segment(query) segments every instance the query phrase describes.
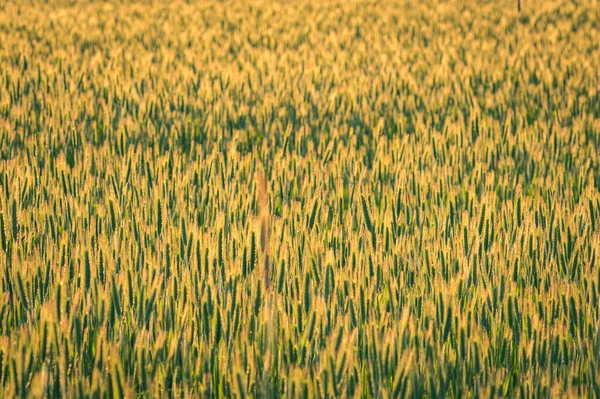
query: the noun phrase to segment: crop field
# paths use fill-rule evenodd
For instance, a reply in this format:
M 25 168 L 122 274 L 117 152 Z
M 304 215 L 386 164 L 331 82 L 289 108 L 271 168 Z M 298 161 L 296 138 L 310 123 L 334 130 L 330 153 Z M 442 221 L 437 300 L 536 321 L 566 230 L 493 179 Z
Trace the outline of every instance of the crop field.
M 343 1 L 339 0 L 257 1 L 0 1 L 0 398 L 41 397 L 394 398 L 515 398 L 600 397 L 600 5 L 597 0 L 559 1 L 504 1 Z

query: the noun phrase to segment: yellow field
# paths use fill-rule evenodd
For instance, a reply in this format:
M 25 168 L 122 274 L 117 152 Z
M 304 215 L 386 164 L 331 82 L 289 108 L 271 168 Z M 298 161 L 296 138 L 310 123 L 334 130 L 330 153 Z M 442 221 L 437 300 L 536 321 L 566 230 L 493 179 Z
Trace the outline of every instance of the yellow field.
M 279 1 L 123 2 L 0 1 L 0 397 L 415 397 L 579 397 L 600 398 L 600 6 L 597 0 L 524 2 L 519 13 L 516 1 Z

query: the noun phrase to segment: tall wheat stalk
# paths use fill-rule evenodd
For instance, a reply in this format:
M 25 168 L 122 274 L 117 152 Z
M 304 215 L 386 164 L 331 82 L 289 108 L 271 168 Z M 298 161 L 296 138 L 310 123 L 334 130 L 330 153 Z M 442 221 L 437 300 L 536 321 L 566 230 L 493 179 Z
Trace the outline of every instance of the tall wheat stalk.
M 271 280 L 270 271 L 269 248 L 270 235 L 269 228 L 269 214 L 268 191 L 268 186 L 264 174 L 264 169 L 256 172 L 255 176 L 258 193 L 259 212 L 260 234 L 261 255 L 263 263 L 263 275 L 265 288 L 270 288 L 270 278 Z

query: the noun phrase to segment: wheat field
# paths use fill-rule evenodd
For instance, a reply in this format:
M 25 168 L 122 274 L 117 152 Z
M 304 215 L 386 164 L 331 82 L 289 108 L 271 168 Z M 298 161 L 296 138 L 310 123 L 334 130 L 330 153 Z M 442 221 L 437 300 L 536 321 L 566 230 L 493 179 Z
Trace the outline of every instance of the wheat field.
M 600 5 L 597 0 L 557 1 L 508 1 L 301 0 L 293 1 L 16 1 L 0 0 L 0 397 L 404 398 L 510 398 L 600 397 Z

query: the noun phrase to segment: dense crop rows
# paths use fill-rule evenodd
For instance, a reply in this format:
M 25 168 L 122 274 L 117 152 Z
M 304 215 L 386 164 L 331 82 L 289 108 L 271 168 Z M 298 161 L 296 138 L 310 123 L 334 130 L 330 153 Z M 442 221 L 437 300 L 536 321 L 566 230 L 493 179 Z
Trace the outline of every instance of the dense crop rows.
M 600 47 L 600 8 L 596 0 L 524 2 L 518 14 L 515 1 L 465 2 L 336 1 L 162 2 L 0 2 L 0 397 L 82 396 L 355 397 L 600 397 Z

